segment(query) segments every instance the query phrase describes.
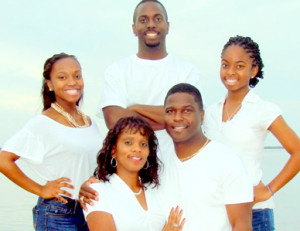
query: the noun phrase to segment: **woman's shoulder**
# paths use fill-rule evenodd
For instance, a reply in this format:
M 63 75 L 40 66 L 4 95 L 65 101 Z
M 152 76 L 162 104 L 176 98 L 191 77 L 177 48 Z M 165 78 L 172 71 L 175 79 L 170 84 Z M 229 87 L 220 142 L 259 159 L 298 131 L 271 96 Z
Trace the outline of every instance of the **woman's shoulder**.
M 110 176 L 109 176 L 107 181 L 100 180 L 100 181 L 96 183 L 93 183 L 89 186 L 98 192 L 105 193 L 110 193 L 115 190 L 112 188 L 114 188 L 110 178 L 112 177 Z
M 279 106 L 273 102 L 272 101 L 261 98 L 260 96 L 253 93 L 251 93 L 251 97 L 249 97 L 248 101 L 251 102 L 253 102 L 253 104 L 256 108 L 258 113 L 259 111 L 262 115 L 263 114 L 271 112 L 273 112 L 280 113 L 281 115 L 281 110 Z
M 45 123 L 47 123 L 47 120 L 44 115 L 40 114 L 33 116 L 24 126 L 24 129 L 38 129 L 42 128 Z

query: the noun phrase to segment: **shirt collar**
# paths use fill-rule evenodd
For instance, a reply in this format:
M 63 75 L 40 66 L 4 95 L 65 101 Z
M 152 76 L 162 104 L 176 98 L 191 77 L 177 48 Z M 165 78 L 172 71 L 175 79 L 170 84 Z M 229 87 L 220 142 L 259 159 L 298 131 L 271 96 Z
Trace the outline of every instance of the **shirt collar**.
M 242 105 L 248 103 L 254 103 L 258 101 L 259 97 L 251 90 L 249 90 L 249 91 L 245 97 L 242 102 Z M 218 101 L 218 105 L 222 105 L 224 104 L 227 97 L 227 93 L 223 98 L 220 98 L 222 99 Z

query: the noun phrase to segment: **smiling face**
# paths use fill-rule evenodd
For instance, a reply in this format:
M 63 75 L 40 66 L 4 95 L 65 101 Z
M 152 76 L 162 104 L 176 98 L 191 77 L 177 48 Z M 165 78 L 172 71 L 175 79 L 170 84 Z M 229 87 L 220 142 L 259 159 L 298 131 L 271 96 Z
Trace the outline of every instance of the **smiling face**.
M 149 1 L 139 5 L 135 12 L 135 20 L 133 26 L 132 26 L 134 34 L 138 37 L 140 45 L 148 47 L 157 47 L 162 45 L 165 46 L 165 38 L 168 33 L 169 28 L 169 24 L 167 21 L 165 12 L 160 4 L 153 2 Z
M 203 119 L 204 114 L 199 105 L 195 100 L 194 96 L 190 94 L 186 93 L 175 93 L 168 96 L 165 103 L 165 112 L 164 117 L 166 130 L 173 140 L 175 144 L 179 143 L 183 143 L 190 144 L 201 139 L 202 133 L 201 126 Z
M 138 174 L 138 172 L 142 169 L 146 162 L 149 155 L 149 144 L 148 137 L 143 135 L 138 131 L 134 133 L 125 127 L 122 132 L 119 136 L 117 140 L 116 144 L 113 148 L 111 156 L 117 159 L 117 167 L 116 171 L 118 175 L 130 172 L 130 173 L 134 173 Z
M 236 92 L 237 91 L 248 91 L 250 79 L 255 77 L 258 71 L 258 66 L 253 66 L 253 60 L 247 52 L 241 46 L 235 45 L 231 45 L 224 50 L 222 54 L 222 59 L 221 63 L 220 74 L 221 80 L 228 91 Z
M 70 103 L 75 104 L 80 98 L 82 96 L 84 85 L 81 72 L 81 68 L 78 62 L 75 59 L 67 57 L 69 58 L 64 58 L 59 60 L 54 63 L 50 75 L 50 80 L 47 80 L 47 84 L 49 88 L 54 91 L 56 100 L 61 106 L 66 103 Z

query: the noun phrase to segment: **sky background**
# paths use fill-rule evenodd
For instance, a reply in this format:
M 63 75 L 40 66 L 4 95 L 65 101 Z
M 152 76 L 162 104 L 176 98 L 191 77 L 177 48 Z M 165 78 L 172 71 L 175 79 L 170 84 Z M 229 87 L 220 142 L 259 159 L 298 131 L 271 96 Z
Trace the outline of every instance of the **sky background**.
M 0 20 L 0 147 L 11 136 L 15 133 L 32 117 L 41 112 L 42 107 L 40 93 L 42 78 L 43 65 L 46 59 L 57 53 L 64 52 L 76 55 L 82 67 L 85 84 L 83 111 L 95 118 L 104 134 L 106 130 L 103 120 L 94 116 L 100 110 L 98 106 L 105 68 L 114 61 L 137 52 L 137 39 L 133 34 L 131 28 L 133 11 L 138 1 L 130 0 L 91 0 L 87 1 L 61 0 L 29 0 L 7 1 L 1 0 Z M 277 104 L 282 108 L 284 117 L 290 126 L 300 135 L 300 94 L 299 90 L 300 32 L 299 28 L 300 16 L 300 2 L 293 0 L 280 1 L 276 0 L 225 0 L 187 0 L 183 1 L 175 0 L 161 0 L 168 12 L 170 24 L 170 31 L 167 37 L 167 48 L 168 52 L 192 63 L 200 69 L 203 86 L 203 96 L 207 104 L 212 104 L 224 95 L 226 91 L 219 78 L 220 54 L 223 46 L 227 41 L 229 37 L 237 35 L 249 36 L 260 45 L 261 53 L 265 66 L 265 79 L 261 80 L 254 91 L 262 97 Z M 275 139 L 269 138 L 266 145 L 276 145 Z

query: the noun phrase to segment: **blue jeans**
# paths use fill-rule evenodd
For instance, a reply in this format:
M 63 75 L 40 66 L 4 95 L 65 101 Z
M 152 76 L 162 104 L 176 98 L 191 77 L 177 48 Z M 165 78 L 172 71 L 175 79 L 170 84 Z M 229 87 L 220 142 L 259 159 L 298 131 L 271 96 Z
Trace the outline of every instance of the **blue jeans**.
M 39 197 L 37 204 L 33 209 L 33 221 L 35 230 L 40 231 L 88 231 L 87 222 L 86 224 L 82 209 L 78 201 L 66 197 L 64 198 L 68 200 L 67 204 L 63 204 L 63 203 L 56 199 L 46 199 Z
M 273 209 L 255 209 L 253 210 L 252 211 L 252 221 L 253 231 L 271 231 L 275 230 L 274 224 L 274 220 Z

